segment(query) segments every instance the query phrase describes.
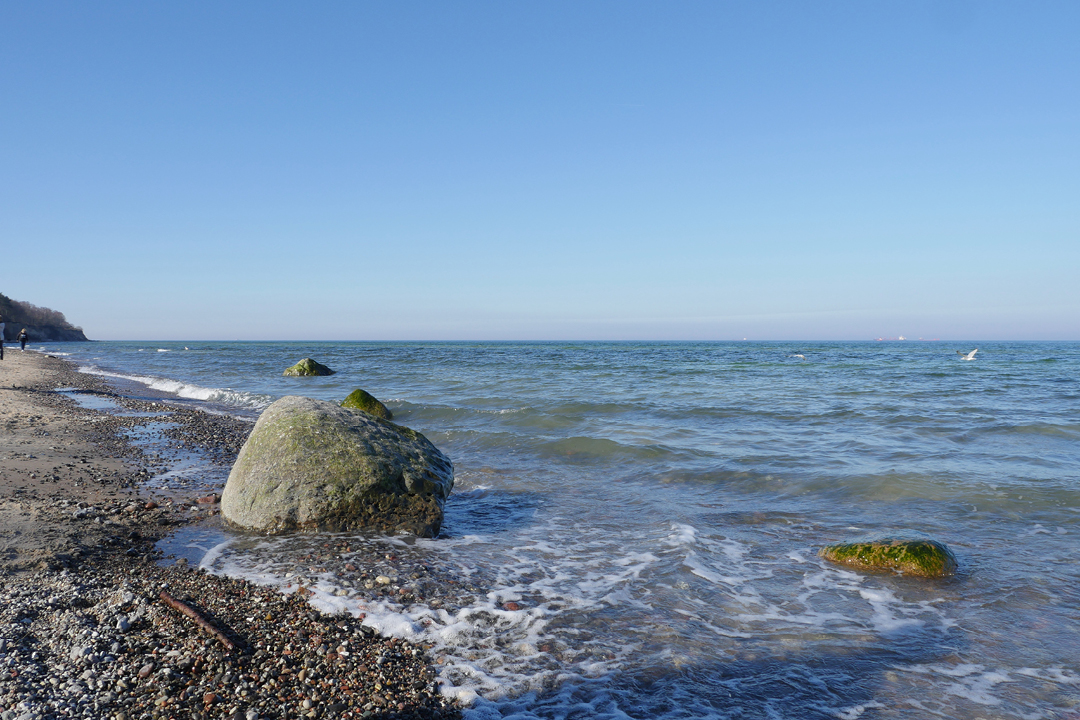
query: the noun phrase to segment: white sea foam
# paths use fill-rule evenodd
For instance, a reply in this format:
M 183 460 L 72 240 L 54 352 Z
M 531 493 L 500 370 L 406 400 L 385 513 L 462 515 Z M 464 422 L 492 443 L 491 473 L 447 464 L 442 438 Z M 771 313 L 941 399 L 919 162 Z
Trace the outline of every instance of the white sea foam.
M 902 615 L 917 611 L 917 608 L 908 608 L 897 599 L 892 591 L 880 588 L 864 588 L 859 589 L 859 595 L 870 603 L 873 610 L 871 621 L 875 630 L 884 634 L 890 634 L 924 625 L 924 620 L 912 617 L 902 617 Z
M 1070 685 L 1080 685 L 1080 676 L 1073 671 L 1066 670 L 1059 667 L 1053 667 L 1040 669 L 1036 668 L 1025 667 L 1016 671 L 1017 674 L 1038 679 L 1047 682 Z
M 150 376 L 131 375 L 107 371 L 92 365 L 84 365 L 77 368 L 81 373 L 114 378 L 140 383 L 151 389 L 175 395 L 182 398 L 197 400 L 235 407 L 254 409 L 263 409 L 274 400 L 270 396 L 234 390 L 226 388 L 208 388 L 175 380 Z
M 945 693 L 963 698 L 980 705 L 991 706 L 999 705 L 1002 701 L 993 692 L 999 684 L 1014 681 L 1007 672 L 986 669 L 982 664 L 965 663 L 952 665 L 944 664 L 921 664 L 895 669 L 933 676 L 937 679 L 936 687 Z
M 714 595 L 713 604 L 724 607 L 736 624 L 724 626 L 712 621 L 710 629 L 722 635 L 748 634 L 766 626 L 775 629 L 809 627 L 824 629 L 847 626 L 855 630 L 864 625 L 885 636 L 926 627 L 929 623 L 943 630 L 952 624 L 930 601 L 911 603 L 898 598 L 892 590 L 868 583 L 866 577 L 845 569 L 813 563 L 814 569 L 804 572 L 795 602 L 778 602 L 763 592 L 758 585 L 773 578 L 775 571 L 787 563 L 808 564 L 808 550 L 788 552 L 785 557 L 766 561 L 753 561 L 750 546 L 731 538 L 708 538 L 688 525 L 676 525 L 665 543 L 682 551 L 681 564 L 693 575 L 714 585 L 719 593 Z M 849 599 L 843 604 L 857 612 L 834 610 L 838 593 Z M 850 604 L 855 597 L 867 603 L 862 607 Z
M 354 594 L 340 595 L 338 582 L 331 572 L 287 579 L 272 567 L 245 562 L 244 554 L 220 553 L 205 558 L 200 565 L 215 571 L 276 585 L 288 593 L 303 583 L 313 594 L 309 602 L 325 612 L 345 612 L 364 616 L 364 623 L 387 635 L 429 643 L 445 662 L 440 666 L 444 693 L 468 704 L 481 695 L 489 699 L 521 695 L 538 684 L 554 683 L 557 677 L 596 677 L 610 671 L 617 659 L 630 653 L 632 642 L 622 646 L 575 632 L 566 637 L 565 613 L 584 613 L 622 604 L 630 605 L 635 593 L 629 590 L 660 558 L 649 551 L 577 556 L 565 545 L 548 542 L 541 531 L 521 538 L 509 551 L 516 559 L 497 568 L 492 589 L 453 610 L 416 605 L 406 607 L 387 599 L 364 599 Z M 492 539 L 473 536 L 426 545 L 451 560 L 466 548 L 487 546 Z M 265 557 L 277 557 L 283 545 L 265 546 Z M 552 651 L 564 659 L 565 667 L 552 668 Z M 510 601 L 519 603 L 520 608 L 504 607 Z M 475 567 L 460 567 L 463 575 Z M 392 543 L 395 538 L 383 538 L 379 542 Z
M 834 714 L 841 720 L 856 720 L 862 716 L 868 709 L 881 708 L 887 707 L 884 704 L 872 701 L 870 702 L 857 705 L 835 711 Z
M 863 576 L 806 559 L 809 551 L 801 548 L 794 556 L 755 557 L 751 545 L 679 522 L 652 541 L 628 544 L 624 537 L 555 519 L 519 529 L 510 537 L 475 534 L 436 541 L 390 538 L 358 540 L 408 552 L 423 552 L 428 561 L 439 559 L 463 577 L 476 577 L 484 592 L 460 598 L 464 604 L 455 608 L 400 604 L 394 596 L 369 599 L 343 587 L 331 568 L 314 574 L 301 568 L 296 576 L 287 577 L 281 564 L 288 553 L 288 538 L 264 541 L 260 561 L 225 544 L 212 548 L 199 566 L 273 585 L 292 593 L 302 584 L 313 593 L 309 602 L 324 612 L 354 614 L 383 634 L 429 644 L 438 660 L 443 693 L 469 706 L 468 718 L 483 717 L 497 701 L 505 711 L 526 694 L 598 681 L 626 668 L 657 663 L 681 665 L 707 661 L 721 642 L 737 653 L 738 643 L 780 631 L 789 646 L 804 633 L 845 632 L 865 634 L 867 627 L 883 635 L 932 624 L 941 614 L 931 603 L 908 603 Z M 779 571 L 798 579 L 795 597 L 771 589 Z M 656 642 L 687 622 L 695 629 L 690 636 L 656 648 Z M 838 708 L 837 717 L 859 717 L 872 703 Z M 701 592 L 679 578 L 696 579 L 712 588 Z M 838 597 L 847 610 L 836 610 Z M 480 498 L 479 487 L 467 491 Z
M 696 529 L 689 525 L 683 524 L 672 524 L 673 533 L 667 538 L 667 543 L 678 546 L 683 545 L 691 545 L 695 542 L 697 533 Z
M 199 564 L 200 569 L 210 569 L 227 548 L 234 542 L 230 539 L 219 543 L 206 550 Z

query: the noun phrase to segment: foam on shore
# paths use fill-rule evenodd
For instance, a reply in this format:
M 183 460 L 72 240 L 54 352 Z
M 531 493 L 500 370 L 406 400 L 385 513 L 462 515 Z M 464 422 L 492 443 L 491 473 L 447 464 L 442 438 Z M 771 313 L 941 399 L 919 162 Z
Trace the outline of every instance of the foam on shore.
M 77 371 L 93 375 L 138 383 L 157 391 L 171 394 L 181 398 L 189 399 L 250 410 L 261 410 L 274 401 L 271 396 L 235 390 L 227 388 L 209 388 L 172 379 L 138 375 L 132 375 L 108 371 L 93 365 L 80 365 Z

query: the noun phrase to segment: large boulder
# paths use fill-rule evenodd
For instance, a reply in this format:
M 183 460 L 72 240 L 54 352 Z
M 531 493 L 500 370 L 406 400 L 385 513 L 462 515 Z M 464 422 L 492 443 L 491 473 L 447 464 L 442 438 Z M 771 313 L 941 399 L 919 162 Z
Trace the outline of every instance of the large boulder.
M 288 368 L 283 372 L 283 376 L 326 376 L 335 374 L 335 371 L 326 366 L 319 363 L 310 358 L 304 358 L 296 364 Z
M 380 401 L 362 389 L 358 389 L 350 393 L 341 404 L 342 407 L 366 412 L 383 419 L 388 420 L 392 420 L 392 415 L 389 409 Z
M 957 568 L 956 558 L 946 545 L 931 539 L 902 537 L 898 538 L 883 538 L 830 545 L 821 549 L 818 554 L 826 560 L 864 571 L 879 572 L 894 572 L 923 577 L 942 577 L 954 574 Z
M 329 402 L 289 395 L 273 403 L 263 412 L 238 456 L 222 494 L 221 509 L 225 520 L 239 528 L 271 534 L 292 531 L 333 531 L 371 529 L 391 533 L 404 530 L 422 537 L 435 537 L 440 530 L 444 504 L 453 487 L 453 463 L 420 433 L 364 413 L 354 412 Z

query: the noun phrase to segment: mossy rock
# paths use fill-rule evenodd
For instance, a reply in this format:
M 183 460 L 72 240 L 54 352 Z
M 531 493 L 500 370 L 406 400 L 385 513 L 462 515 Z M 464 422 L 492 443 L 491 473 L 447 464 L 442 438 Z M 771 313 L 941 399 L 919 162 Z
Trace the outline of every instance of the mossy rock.
M 335 371 L 326 366 L 319 363 L 310 358 L 305 358 L 293 366 L 285 370 L 283 376 L 326 376 L 335 374 Z
M 885 572 L 892 571 L 920 577 L 942 577 L 955 574 L 958 561 L 947 546 L 935 540 L 903 538 L 882 538 L 867 541 L 835 544 L 822 548 L 818 555 L 829 561 L 857 569 L 872 572 Z
M 390 410 L 380 401 L 362 389 L 356 389 L 346 397 L 340 406 L 345 408 L 359 410 L 386 420 L 392 420 L 392 415 Z
M 266 534 L 300 531 L 344 531 L 371 530 L 388 533 L 404 531 L 423 537 L 436 537 L 440 531 L 444 504 L 454 485 L 452 462 L 420 433 L 362 412 L 354 412 L 329 402 L 289 395 L 271 404 L 260 417 L 235 461 L 221 497 L 221 513 L 229 525 Z

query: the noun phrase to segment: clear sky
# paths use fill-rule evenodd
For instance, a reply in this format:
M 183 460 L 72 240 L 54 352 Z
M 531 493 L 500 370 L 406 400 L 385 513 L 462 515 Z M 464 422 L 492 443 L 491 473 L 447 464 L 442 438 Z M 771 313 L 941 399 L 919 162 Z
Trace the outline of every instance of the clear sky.
M 582 2 L 2 2 L 0 7 L 0 293 L 62 311 L 95 339 L 868 339 L 877 338 L 1080 339 L 1080 2 Z

